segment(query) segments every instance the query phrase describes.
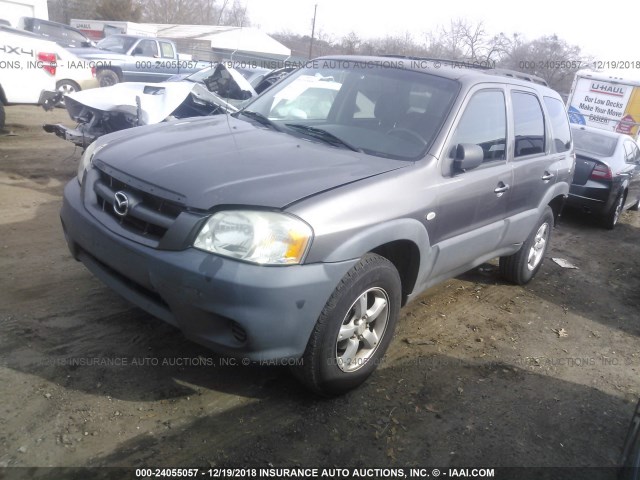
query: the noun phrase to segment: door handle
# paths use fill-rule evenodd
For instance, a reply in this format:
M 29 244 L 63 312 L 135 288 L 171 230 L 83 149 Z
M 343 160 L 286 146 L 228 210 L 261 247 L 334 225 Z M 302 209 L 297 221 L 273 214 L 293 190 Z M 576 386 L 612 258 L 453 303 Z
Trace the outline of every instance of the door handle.
M 547 171 L 545 171 L 543 176 L 540 178 L 544 181 L 546 181 L 550 180 L 555 177 L 555 175 Z
M 500 182 L 498 187 L 494 189 L 494 193 L 496 193 L 498 197 L 502 196 L 502 194 L 509 190 L 510 186 L 501 182 Z

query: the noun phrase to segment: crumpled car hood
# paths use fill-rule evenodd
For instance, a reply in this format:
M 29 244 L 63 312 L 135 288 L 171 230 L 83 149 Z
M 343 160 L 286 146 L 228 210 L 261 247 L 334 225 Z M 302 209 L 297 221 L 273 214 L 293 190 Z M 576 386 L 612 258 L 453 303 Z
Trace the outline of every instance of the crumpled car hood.
M 283 133 L 229 116 L 220 115 L 212 117 L 185 119 L 113 133 L 98 140 L 98 145 L 105 144 L 96 155 L 96 164 L 102 163 L 146 185 L 155 192 L 164 190 L 177 194 L 188 207 L 207 210 L 219 205 L 239 205 L 283 208 L 292 203 L 312 195 L 373 176 L 411 165 L 407 162 L 368 155 Z
M 192 93 L 205 101 L 211 102 L 233 111 L 237 110 L 221 98 L 210 92 L 203 86 L 197 83 L 179 82 L 147 83 L 127 82 L 107 87 L 86 90 L 68 94 L 65 98 L 65 104 L 71 118 L 76 119 L 84 106 L 97 110 L 107 112 L 120 112 L 132 115 L 137 115 L 137 98 L 139 98 L 141 113 L 140 124 L 145 125 L 158 123 L 164 120 L 184 102 L 188 95 Z
M 137 126 L 155 124 L 168 119 L 195 117 L 237 112 L 240 105 L 245 101 L 257 95 L 250 83 L 236 70 L 219 63 L 202 83 L 186 80 L 174 82 L 149 83 L 131 82 L 119 83 L 112 86 L 75 92 L 64 97 L 64 103 L 70 117 L 78 123 L 77 128 L 70 128 L 61 124 L 44 124 L 43 129 L 84 148 L 102 135 Z M 43 104 L 43 109 L 50 110 L 60 99 L 63 94 L 59 93 Z

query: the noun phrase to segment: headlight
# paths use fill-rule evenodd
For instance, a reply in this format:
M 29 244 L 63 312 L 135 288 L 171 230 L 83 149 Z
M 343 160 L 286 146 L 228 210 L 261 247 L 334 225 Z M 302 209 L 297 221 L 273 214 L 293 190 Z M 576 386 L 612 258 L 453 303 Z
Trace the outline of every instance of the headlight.
M 224 256 L 260 264 L 271 265 L 282 265 L 299 264 L 302 260 L 313 235 L 311 227 L 299 219 L 285 214 L 272 212 L 238 210 L 218 212 L 211 217 L 200 231 L 194 243 L 194 247 Z
M 103 144 L 98 147 L 96 146 L 98 142 L 94 141 L 86 148 L 79 162 L 78 167 L 77 174 L 77 178 L 80 184 L 82 184 L 84 174 L 91 164 L 93 158 L 98 151 L 103 148 L 107 144 Z

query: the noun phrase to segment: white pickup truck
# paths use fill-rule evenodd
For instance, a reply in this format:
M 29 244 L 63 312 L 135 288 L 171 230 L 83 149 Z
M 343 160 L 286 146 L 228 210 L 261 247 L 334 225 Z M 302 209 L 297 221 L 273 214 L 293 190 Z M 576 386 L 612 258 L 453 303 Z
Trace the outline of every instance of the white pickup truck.
M 4 128 L 5 118 L 4 105 L 13 104 L 42 104 L 54 98 L 56 87 L 57 55 L 59 47 L 53 42 L 25 35 L 20 35 L 12 32 L 9 27 L 0 29 L 0 129 Z

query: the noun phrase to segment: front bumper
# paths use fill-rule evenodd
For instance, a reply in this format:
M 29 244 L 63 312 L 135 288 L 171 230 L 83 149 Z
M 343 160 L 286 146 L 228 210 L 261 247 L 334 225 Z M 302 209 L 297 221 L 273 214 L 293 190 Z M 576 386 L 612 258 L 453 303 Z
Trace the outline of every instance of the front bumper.
M 179 251 L 160 250 L 145 246 L 116 234 L 106 228 L 87 211 L 82 202 L 80 186 L 75 179 L 65 186 L 61 218 L 67 242 L 74 257 L 83 262 L 92 273 L 128 300 L 155 316 L 180 328 L 187 338 L 223 354 L 245 357 L 255 361 L 261 361 L 301 357 L 320 313 L 338 283 L 357 261 L 276 267 L 259 266 L 221 257 L 192 248 Z
M 69 141 L 78 146 L 85 149 L 96 139 L 95 135 L 90 134 L 79 128 L 74 129 L 60 124 L 44 124 L 43 129 L 48 133 L 53 133 L 60 138 Z

